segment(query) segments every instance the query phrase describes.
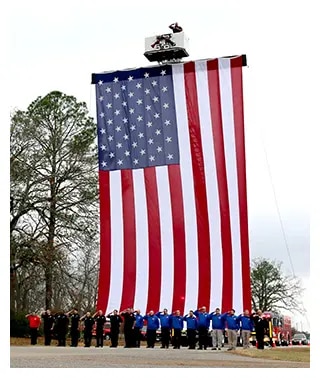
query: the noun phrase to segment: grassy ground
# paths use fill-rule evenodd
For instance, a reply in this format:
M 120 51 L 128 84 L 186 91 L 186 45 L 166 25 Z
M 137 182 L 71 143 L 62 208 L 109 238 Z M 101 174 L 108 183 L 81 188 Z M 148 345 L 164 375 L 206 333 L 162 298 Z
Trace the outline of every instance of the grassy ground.
M 231 352 L 240 355 L 247 356 L 255 358 L 263 358 L 267 359 L 287 361 L 302 362 L 310 362 L 310 347 L 276 347 L 274 348 L 270 348 L 262 350 L 259 350 L 255 348 L 251 348 L 247 350 L 242 350 L 244 349 L 239 348 L 235 351 Z
M 310 347 L 285 347 L 267 348 L 263 350 L 259 350 L 255 348 L 251 348 L 247 350 L 243 350 L 240 346 L 236 351 L 228 352 L 229 353 L 255 358 L 262 358 L 274 360 L 290 361 L 299 362 L 305 362 L 310 363 Z M 17 346 L 26 346 L 30 345 L 30 338 L 10 338 L 10 345 Z M 38 337 L 38 345 L 44 345 L 44 341 L 42 337 Z M 119 339 L 119 346 L 123 346 L 123 339 Z M 57 341 L 53 340 L 51 345 L 57 345 Z M 83 342 L 79 340 L 79 346 L 83 346 Z M 95 345 L 95 339 L 93 338 L 92 342 L 92 346 Z M 105 341 L 105 345 L 109 345 L 110 341 Z M 67 345 L 70 345 L 70 341 L 71 340 L 67 339 Z M 145 345 L 145 342 L 142 342 L 142 345 Z

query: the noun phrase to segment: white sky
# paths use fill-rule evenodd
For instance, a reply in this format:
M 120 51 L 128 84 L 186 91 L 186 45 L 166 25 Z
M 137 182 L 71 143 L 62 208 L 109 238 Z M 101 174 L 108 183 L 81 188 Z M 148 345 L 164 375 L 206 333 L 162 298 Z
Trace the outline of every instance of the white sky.
M 26 1 L 11 0 L 7 6 L 2 6 L 4 48 L 7 65 L 2 71 L 3 79 L 8 85 L 6 92 L 1 94 L 9 109 L 17 108 L 24 109 L 39 96 L 44 96 L 52 90 L 58 90 L 87 103 L 91 114 L 95 118 L 95 96 L 91 80 L 91 73 L 151 65 L 144 56 L 144 37 L 169 32 L 168 25 L 175 21 L 179 22 L 190 39 L 189 60 L 241 54 L 247 54 L 248 67 L 244 67 L 244 103 L 246 135 L 249 221 L 251 256 L 264 256 L 283 261 L 285 273 L 292 274 L 292 267 L 307 289 L 304 300 L 310 322 L 311 302 L 309 217 L 312 210 L 316 208 L 314 201 L 316 195 L 314 178 L 319 167 L 311 163 L 317 158 L 313 151 L 317 149 L 316 138 L 319 122 L 315 115 L 319 108 L 319 94 L 315 83 L 318 78 L 316 53 L 320 45 L 316 38 L 316 27 L 319 22 L 316 18 L 315 1 L 253 1 L 199 0 L 188 6 L 186 2 L 158 1 L 128 1 L 114 2 L 95 0 L 88 1 L 58 0 L 51 2 L 30 0 Z M 310 329 L 306 321 L 296 316 L 294 322 L 303 322 L 304 330 Z M 318 263 L 317 255 L 312 260 L 313 269 Z M 285 234 L 281 231 L 280 215 Z M 314 221 L 319 217 L 315 211 Z M 312 243 L 319 243 L 317 238 Z

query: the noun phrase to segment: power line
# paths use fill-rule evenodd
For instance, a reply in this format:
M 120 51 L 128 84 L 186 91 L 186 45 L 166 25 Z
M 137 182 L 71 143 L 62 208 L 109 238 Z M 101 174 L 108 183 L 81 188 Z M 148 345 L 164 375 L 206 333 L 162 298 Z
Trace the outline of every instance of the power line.
M 291 268 L 292 272 L 294 278 L 297 278 L 292 261 L 291 255 L 286 235 L 282 219 L 278 202 L 274 183 L 272 175 L 269 161 L 266 148 L 263 137 L 263 134 L 260 128 L 260 134 L 263 148 L 265 156 L 268 172 L 270 180 L 274 198 L 276 208 L 279 219 L 280 224 L 283 237 Z M 308 326 L 310 329 L 310 325 L 306 310 L 303 304 L 302 303 L 302 308 L 304 312 L 305 319 L 306 319 Z
M 265 155 L 266 162 L 270 180 L 274 198 L 276 208 L 279 219 L 280 224 L 282 233 L 284 239 L 285 245 L 289 260 L 292 272 L 294 277 L 296 278 L 295 272 L 292 261 L 289 247 L 284 227 L 277 198 L 276 193 L 275 187 L 272 176 L 268 157 L 267 152 L 263 138 L 262 133 L 261 131 L 261 137 L 263 148 Z

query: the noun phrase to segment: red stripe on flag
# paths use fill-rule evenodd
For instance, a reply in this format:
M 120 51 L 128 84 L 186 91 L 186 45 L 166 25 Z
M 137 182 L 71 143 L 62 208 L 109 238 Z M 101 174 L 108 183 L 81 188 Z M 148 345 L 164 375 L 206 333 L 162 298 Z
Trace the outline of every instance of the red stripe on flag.
M 148 219 L 149 254 L 149 274 L 147 307 L 146 308 L 147 312 L 151 310 L 158 311 L 160 305 L 161 283 L 161 244 L 160 221 L 159 204 L 157 187 L 156 176 L 156 172 L 154 167 L 144 168 L 144 175 L 146 192 L 146 196 Z
M 198 307 L 203 306 L 209 308 L 210 300 L 211 276 L 210 249 L 210 237 L 207 199 L 205 174 L 200 125 L 196 80 L 195 69 L 195 62 L 188 62 L 184 66 L 185 91 L 189 130 L 191 153 L 192 166 L 194 181 L 195 202 L 197 218 L 198 250 L 198 263 L 199 275 L 198 298 Z
M 110 208 L 110 177 L 108 171 L 99 171 L 99 181 L 100 203 L 100 268 L 99 273 L 98 294 L 97 309 L 101 310 L 105 313 L 109 297 L 110 287 L 111 265 L 111 219 Z
M 185 232 L 184 215 L 182 187 L 180 167 L 177 165 L 168 165 L 168 173 L 170 189 L 171 206 L 172 216 L 173 232 L 174 254 L 174 265 L 173 267 L 174 271 L 173 292 L 172 309 L 173 311 L 177 310 L 184 311 L 185 298 L 186 292 L 186 245 Z
M 208 61 L 207 65 L 208 71 L 208 79 L 210 103 L 214 145 L 217 174 L 220 208 L 221 228 L 221 232 L 223 267 L 222 300 L 222 311 L 226 311 L 232 308 L 233 300 L 233 266 L 232 249 L 229 200 L 228 195 L 227 179 L 223 132 L 220 93 L 220 87 L 218 65 L 218 59 Z
M 134 193 L 132 170 L 121 170 L 122 201 L 123 215 L 123 238 L 124 242 L 123 269 L 123 283 L 122 296 L 120 310 L 124 310 L 133 307 L 135 294 L 136 270 L 136 249 L 135 216 Z
M 241 246 L 242 272 L 243 298 L 243 308 L 251 310 L 251 295 L 250 272 L 249 242 L 248 235 L 247 193 L 246 176 L 245 144 L 244 125 L 243 103 L 242 66 L 242 56 L 232 59 L 231 60 L 231 75 L 233 99 L 233 107 L 235 131 L 236 154 L 237 166 L 238 189 L 240 224 Z

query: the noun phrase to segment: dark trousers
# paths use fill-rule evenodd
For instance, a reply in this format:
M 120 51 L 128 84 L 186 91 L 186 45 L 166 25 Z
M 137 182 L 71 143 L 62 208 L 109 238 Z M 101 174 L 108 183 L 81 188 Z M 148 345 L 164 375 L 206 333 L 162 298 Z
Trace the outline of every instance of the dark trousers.
M 51 344 L 52 338 L 52 333 L 51 329 L 45 329 L 44 332 L 44 344 L 45 346 L 49 346 Z
M 165 347 L 167 348 L 169 347 L 170 337 L 170 328 L 168 327 L 161 327 L 161 339 L 162 347 L 165 348 Z
M 116 347 L 118 346 L 119 332 L 115 332 L 111 330 L 110 334 L 111 346 L 112 347 Z
M 140 347 L 141 337 L 141 329 L 137 327 L 135 327 L 133 331 L 135 344 L 134 345 L 139 348 Z
M 200 347 L 202 350 L 202 346 L 205 350 L 207 348 L 207 344 L 208 332 L 207 328 L 203 326 L 199 326 L 198 328 L 199 336 L 199 349 Z
M 153 348 L 155 344 L 156 340 L 156 330 L 153 330 L 147 329 L 147 347 L 149 347 Z
M 181 345 L 181 329 L 173 329 L 173 333 L 172 342 L 173 346 L 175 349 L 179 349 Z
M 129 348 L 134 346 L 134 344 L 133 329 L 131 328 L 126 328 L 128 329 L 124 329 L 125 345 L 125 347 Z
M 60 330 L 57 332 L 58 342 L 58 346 L 66 346 L 66 334 L 65 330 Z
M 31 345 L 35 345 L 37 344 L 38 330 L 37 328 L 30 328 L 30 335 L 31 341 Z
M 84 332 L 84 345 L 85 343 L 84 347 L 90 347 L 91 345 L 92 337 L 92 333 L 90 329 L 90 332 L 86 331 L 88 332 Z
M 264 349 L 264 333 L 259 333 L 257 331 L 256 335 L 257 347 L 259 349 Z
M 79 330 L 77 329 L 71 329 L 70 336 L 71 334 L 71 345 L 72 347 L 76 347 L 78 346 L 79 334 Z
M 96 329 L 96 346 L 99 347 L 103 347 L 103 339 L 104 341 L 103 334 L 103 329 L 99 330 L 100 329 Z
M 194 329 L 187 329 L 187 337 L 189 349 L 195 349 L 196 341 L 196 330 Z

